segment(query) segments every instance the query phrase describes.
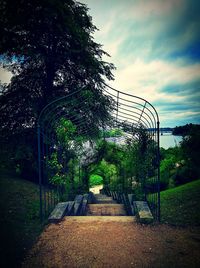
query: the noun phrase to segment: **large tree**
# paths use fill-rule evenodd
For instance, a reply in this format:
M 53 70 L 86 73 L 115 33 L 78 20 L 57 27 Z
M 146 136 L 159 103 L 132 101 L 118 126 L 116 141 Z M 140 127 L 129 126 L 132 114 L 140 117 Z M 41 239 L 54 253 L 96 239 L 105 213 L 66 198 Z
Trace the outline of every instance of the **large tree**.
M 86 6 L 73 0 L 20 0 L 16 1 L 8 0 L 0 0 L 0 34 L 1 38 L 0 45 L 0 58 L 2 62 L 2 66 L 12 71 L 13 75 L 11 82 L 3 91 L 0 97 L 0 121 L 2 133 L 16 133 L 28 127 L 34 127 L 39 113 L 44 106 L 52 100 L 81 88 L 91 92 L 93 99 L 91 110 L 93 116 L 98 106 L 99 116 L 108 116 L 107 111 L 110 106 L 110 100 L 102 94 L 104 78 L 113 79 L 112 73 L 113 65 L 102 60 L 102 56 L 107 53 L 102 50 L 101 45 L 94 42 L 92 35 L 96 28 L 92 23 L 92 19 L 88 14 L 88 10 Z M 94 123 L 99 121 L 94 120 Z
M 113 65 L 102 60 L 103 55 L 106 54 L 102 49 L 101 45 L 95 42 L 92 35 L 96 28 L 93 24 L 91 18 L 88 14 L 88 10 L 86 6 L 73 0 L 20 0 L 16 1 L 8 0 L 0 0 L 0 54 L 1 66 L 11 71 L 13 74 L 10 84 L 1 86 L 0 99 L 0 146 L 2 150 L 4 163 L 8 163 L 5 156 L 9 159 L 12 159 L 12 166 L 19 167 L 24 177 L 28 178 L 32 175 L 32 179 L 36 179 L 37 166 L 36 161 L 37 157 L 35 128 L 39 114 L 44 106 L 53 100 L 57 98 L 81 89 L 78 99 L 72 98 L 65 107 L 72 106 L 73 113 L 76 113 L 85 123 L 81 125 L 86 129 L 97 129 L 101 123 L 109 118 L 109 111 L 112 105 L 112 100 L 101 93 L 104 86 L 104 79 L 113 79 L 112 73 Z M 80 103 L 84 98 L 84 102 Z

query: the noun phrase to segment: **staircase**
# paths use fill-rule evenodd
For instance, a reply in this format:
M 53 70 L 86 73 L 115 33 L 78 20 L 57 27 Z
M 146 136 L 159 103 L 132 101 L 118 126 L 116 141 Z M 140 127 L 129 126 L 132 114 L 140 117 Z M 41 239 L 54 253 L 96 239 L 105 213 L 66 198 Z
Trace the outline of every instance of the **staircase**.
M 117 202 L 112 199 L 113 198 L 102 194 L 96 194 L 94 195 L 95 203 L 93 204 L 88 204 L 87 214 L 85 215 L 90 216 L 126 216 L 127 214 L 126 212 L 123 204 L 117 204 Z
M 146 201 L 133 201 L 133 194 L 129 194 L 127 198 L 124 193 L 120 195 L 116 192 L 110 192 L 111 197 L 101 193 L 99 194 L 94 194 L 90 192 L 90 193 L 82 195 L 77 195 L 73 201 L 63 202 L 58 203 L 52 212 L 48 219 L 50 223 L 56 223 L 63 219 L 63 218 L 67 216 L 68 220 L 72 217 L 76 220 L 81 221 L 106 221 L 133 222 L 138 218 L 141 223 L 150 223 L 153 221 L 153 217 Z

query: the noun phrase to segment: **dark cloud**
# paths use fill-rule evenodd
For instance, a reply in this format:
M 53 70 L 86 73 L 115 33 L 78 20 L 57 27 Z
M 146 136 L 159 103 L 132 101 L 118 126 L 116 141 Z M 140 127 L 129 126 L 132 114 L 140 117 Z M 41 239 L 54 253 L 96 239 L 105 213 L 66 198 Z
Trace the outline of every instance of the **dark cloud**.
M 193 0 L 189 1 L 185 0 L 183 3 L 182 7 L 178 10 L 175 9 L 170 15 L 169 13 L 166 21 L 166 18 L 162 20 L 158 20 L 158 24 L 159 23 L 163 24 L 162 31 L 155 33 L 155 38 L 152 45 L 152 57 L 157 57 L 166 59 L 171 60 L 175 60 L 178 58 L 184 58 L 189 61 L 198 62 L 200 59 L 200 1 Z
M 200 79 L 196 81 L 194 81 L 188 82 L 184 84 L 176 84 L 172 82 L 172 83 L 165 86 L 160 89 L 160 92 L 164 92 L 170 94 L 174 94 L 182 96 L 190 96 L 192 94 L 199 94 L 200 92 Z

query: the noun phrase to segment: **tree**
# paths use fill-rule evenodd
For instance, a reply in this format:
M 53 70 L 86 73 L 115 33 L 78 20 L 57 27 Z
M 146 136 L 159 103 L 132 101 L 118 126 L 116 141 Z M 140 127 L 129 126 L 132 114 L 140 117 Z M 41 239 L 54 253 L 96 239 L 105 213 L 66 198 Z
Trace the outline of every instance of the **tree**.
M 111 101 L 109 98 L 102 95 L 103 83 L 105 78 L 109 79 L 113 79 L 112 73 L 113 65 L 102 60 L 102 56 L 107 53 L 102 50 L 101 46 L 93 41 L 92 33 L 97 29 L 92 23 L 92 18 L 87 14 L 88 9 L 85 5 L 72 0 L 21 0 L 17 1 L 7 0 L 0 0 L 0 33 L 1 37 L 0 46 L 0 54 L 3 67 L 12 71 L 13 75 L 11 82 L 6 88 L 0 97 L 0 122 L 3 133 L 7 135 L 8 131 L 14 133 L 19 132 L 28 127 L 34 128 L 39 113 L 44 106 L 57 97 L 62 96 L 75 91 L 81 88 L 90 92 L 90 96 L 93 100 L 92 105 L 85 107 L 85 111 L 80 112 L 85 113 L 90 109 L 90 116 L 93 117 L 97 109 L 99 112 L 99 117 L 107 117 Z
M 37 157 L 35 148 L 36 144 L 36 124 L 39 113 L 46 104 L 57 98 L 81 89 L 80 98 L 74 101 L 77 105 L 70 101 L 75 113 L 80 115 L 85 122 L 85 128 L 98 128 L 102 121 L 109 119 L 109 114 L 112 104 L 112 100 L 102 94 L 104 78 L 113 79 L 112 73 L 113 65 L 103 61 L 101 57 L 105 54 L 100 45 L 94 42 L 92 35 L 96 28 L 92 23 L 92 18 L 87 14 L 88 10 L 86 6 L 73 0 L 21 0 L 17 1 L 7 0 L 0 0 L 0 33 L 1 37 L 0 44 L 0 56 L 1 66 L 11 71 L 13 74 L 10 85 L 1 85 L 0 106 L 0 145 L 7 156 L 11 155 L 7 152 L 13 152 L 10 158 L 14 159 L 18 143 L 30 148 L 32 157 L 29 164 L 37 167 L 36 161 Z M 20 157 L 21 164 L 27 162 L 26 153 L 23 160 L 22 154 Z M 25 136 L 29 136 L 29 143 L 24 143 Z M 81 103 L 82 99 L 88 100 L 82 105 Z M 16 162 L 15 160 L 11 163 L 15 166 Z M 16 144 L 16 136 L 18 139 Z M 26 164 L 22 166 L 29 166 Z
M 181 146 L 183 153 L 183 157 L 185 160 L 186 165 L 189 169 L 190 170 L 190 174 L 187 174 L 188 178 L 190 175 L 191 179 L 198 179 L 200 175 L 200 168 L 199 164 L 200 154 L 200 130 L 198 129 L 194 129 L 190 131 L 189 135 L 184 137 L 182 143 L 181 141 Z

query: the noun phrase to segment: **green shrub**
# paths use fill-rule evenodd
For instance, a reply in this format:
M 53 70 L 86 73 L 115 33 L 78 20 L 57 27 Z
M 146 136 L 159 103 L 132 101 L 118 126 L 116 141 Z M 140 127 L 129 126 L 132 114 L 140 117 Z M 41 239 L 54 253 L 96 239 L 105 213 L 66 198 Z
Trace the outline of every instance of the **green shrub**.
M 90 187 L 97 185 L 99 185 L 103 184 L 103 178 L 99 175 L 94 174 L 90 175 L 89 182 L 90 180 Z
M 149 178 L 146 182 L 146 183 L 145 187 L 148 193 L 152 193 L 157 192 L 157 179 L 151 178 Z M 170 179 L 165 173 L 161 173 L 160 178 L 160 190 L 163 191 L 161 190 L 166 190 L 168 188 L 169 184 L 169 179 Z
M 141 184 L 138 184 L 138 185 L 134 187 L 133 192 L 135 196 L 135 198 L 137 201 L 141 201 L 145 199 L 144 190 L 142 188 Z
M 180 166 L 178 169 L 177 167 L 176 174 L 174 174 L 173 178 L 176 186 L 183 184 L 184 184 L 191 181 L 196 179 L 198 177 L 194 176 L 196 175 L 194 171 L 190 167 L 186 166 Z

